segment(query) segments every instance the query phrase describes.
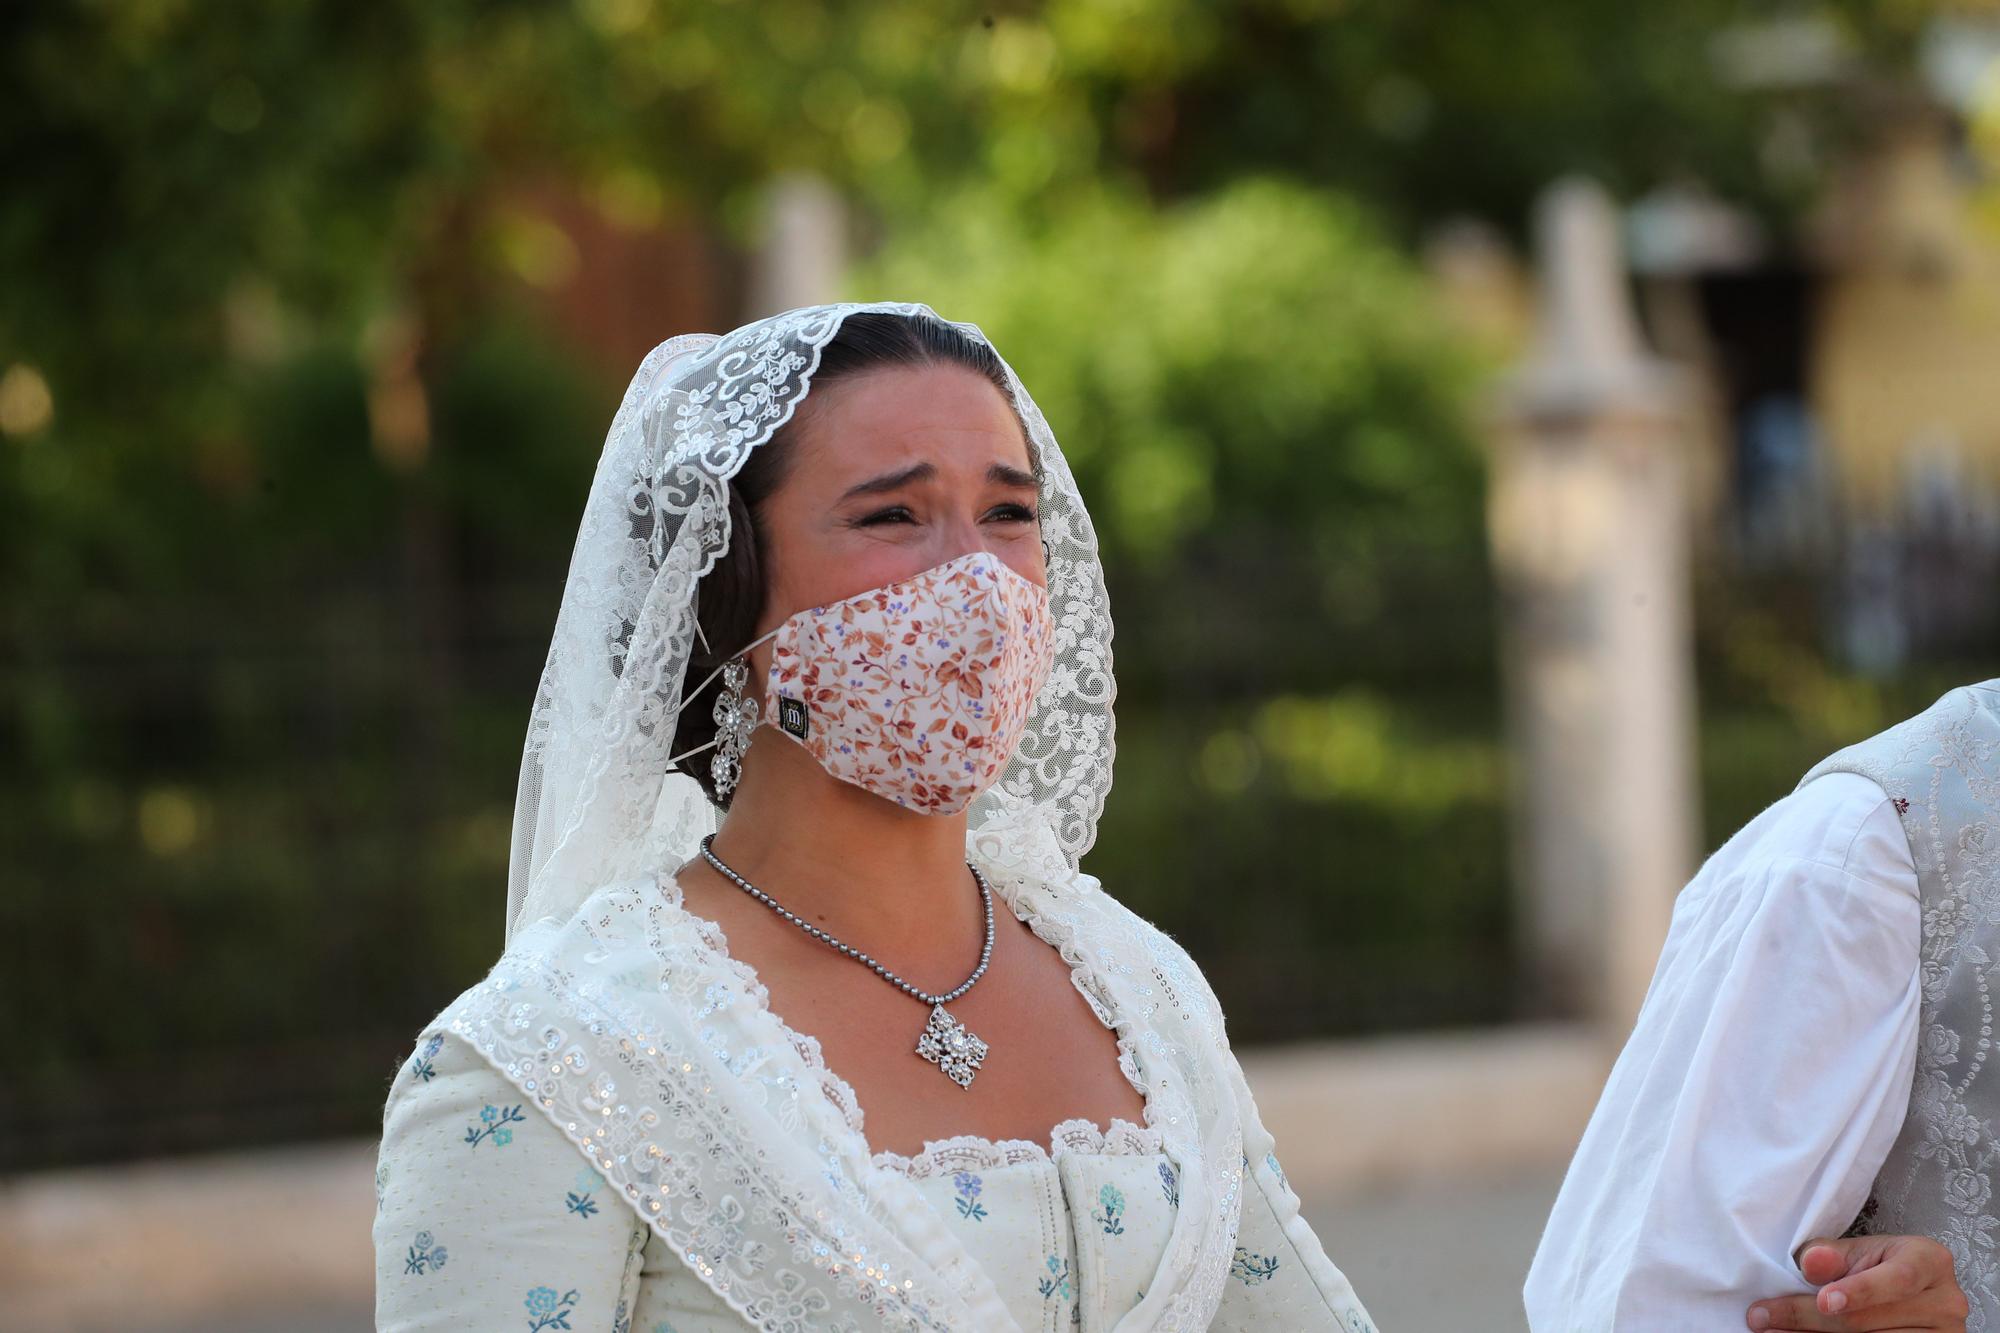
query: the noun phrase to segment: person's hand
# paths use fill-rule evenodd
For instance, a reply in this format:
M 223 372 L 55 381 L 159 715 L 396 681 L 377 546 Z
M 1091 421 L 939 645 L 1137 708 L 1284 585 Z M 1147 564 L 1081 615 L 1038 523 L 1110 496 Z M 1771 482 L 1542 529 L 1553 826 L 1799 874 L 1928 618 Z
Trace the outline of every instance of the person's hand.
M 1821 1289 L 1815 1294 L 1759 1300 L 1746 1311 L 1746 1326 L 1761 1333 L 1908 1333 L 1919 1330 L 1964 1333 L 1969 1304 L 1956 1280 L 1950 1251 L 1933 1239 L 1916 1236 L 1865 1236 L 1808 1241 L 1799 1251 L 1798 1262 L 1806 1280 Z

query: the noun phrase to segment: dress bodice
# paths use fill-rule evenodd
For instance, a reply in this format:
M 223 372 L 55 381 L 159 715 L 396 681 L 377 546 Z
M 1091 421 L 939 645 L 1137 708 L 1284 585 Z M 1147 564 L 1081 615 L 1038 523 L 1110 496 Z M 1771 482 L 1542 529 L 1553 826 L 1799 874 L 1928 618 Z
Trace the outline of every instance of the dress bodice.
M 1021 1329 L 1107 1331 L 1141 1299 L 1166 1250 L 1178 1201 L 1177 1174 L 1154 1131 L 1115 1118 L 1108 1133 L 1078 1118 L 1055 1126 L 1048 1149 L 1027 1141 L 960 1137 L 933 1143 L 914 1158 L 879 1152 L 877 1162 L 910 1175 L 927 1204 L 952 1228 L 993 1282 Z

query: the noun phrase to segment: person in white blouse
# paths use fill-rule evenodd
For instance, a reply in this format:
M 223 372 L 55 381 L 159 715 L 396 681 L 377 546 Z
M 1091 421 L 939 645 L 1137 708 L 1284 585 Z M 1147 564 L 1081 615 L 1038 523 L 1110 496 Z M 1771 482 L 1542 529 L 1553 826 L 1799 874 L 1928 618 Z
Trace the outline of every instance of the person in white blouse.
M 1923 714 L 1828 759 L 1715 852 L 1679 897 L 1648 995 L 1565 1176 L 1523 1290 L 1534 1333 L 1709 1329 L 2000 1328 L 1994 1248 L 1995 1088 L 1982 1077 L 1993 1034 L 1988 987 L 2000 891 L 2000 681 L 1955 690 Z M 1760 1294 L 1814 1287 L 1815 1293 L 1744 1305 Z

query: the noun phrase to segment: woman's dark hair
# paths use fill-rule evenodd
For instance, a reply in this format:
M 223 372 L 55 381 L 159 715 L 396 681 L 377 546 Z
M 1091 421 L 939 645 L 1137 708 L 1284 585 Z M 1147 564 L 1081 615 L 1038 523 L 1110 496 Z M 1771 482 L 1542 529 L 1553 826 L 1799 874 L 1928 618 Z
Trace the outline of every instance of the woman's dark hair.
M 693 645 L 686 678 L 690 683 L 704 680 L 748 645 L 764 612 L 766 548 L 757 520 L 765 501 L 778 489 L 786 476 L 803 416 L 814 400 L 810 395 L 784 426 L 751 453 L 729 486 L 730 538 L 727 548 L 697 586 L 697 618 L 708 647 L 698 638 Z M 942 321 L 925 316 L 873 312 L 848 315 L 824 349 L 810 383 L 814 392 L 874 369 L 959 365 L 989 380 L 1013 408 L 1004 367 L 991 347 Z M 712 709 L 721 685 L 719 678 L 690 698 L 678 716 L 669 754 L 678 754 L 714 740 L 716 729 Z M 704 749 L 673 766 L 694 778 L 712 802 L 726 809 L 729 801 L 718 796 L 709 771 L 713 749 Z M 1039 478 L 1041 462 L 1024 424 L 1031 465 Z

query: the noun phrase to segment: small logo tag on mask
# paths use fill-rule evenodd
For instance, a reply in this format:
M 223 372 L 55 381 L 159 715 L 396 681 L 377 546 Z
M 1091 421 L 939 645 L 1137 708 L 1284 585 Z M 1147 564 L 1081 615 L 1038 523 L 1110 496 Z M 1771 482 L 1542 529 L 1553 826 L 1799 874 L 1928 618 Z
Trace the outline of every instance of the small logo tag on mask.
M 782 730 L 796 738 L 803 740 L 807 737 L 809 728 L 808 711 L 804 701 L 781 694 L 778 698 L 779 710 L 779 724 Z

